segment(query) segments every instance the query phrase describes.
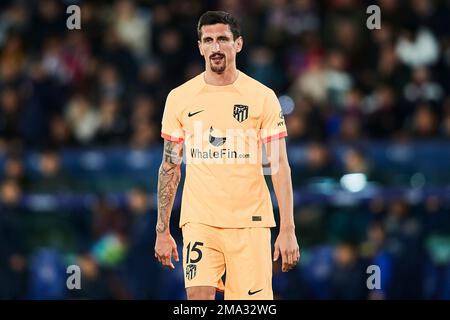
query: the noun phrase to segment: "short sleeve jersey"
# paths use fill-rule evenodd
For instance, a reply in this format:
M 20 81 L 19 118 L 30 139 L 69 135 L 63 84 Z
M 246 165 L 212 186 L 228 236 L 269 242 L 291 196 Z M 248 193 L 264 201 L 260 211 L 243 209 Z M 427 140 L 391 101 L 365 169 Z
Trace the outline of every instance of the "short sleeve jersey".
M 204 72 L 171 91 L 167 98 L 163 116 L 161 135 L 164 139 L 177 142 L 184 142 L 183 154 L 186 165 L 186 176 L 183 190 L 180 223 L 180 227 L 189 221 L 223 228 L 268 227 L 275 226 L 271 198 L 263 173 L 263 163 L 262 150 L 264 143 L 287 136 L 285 123 L 279 102 L 273 90 L 239 71 L 239 75 L 233 84 L 222 86 L 209 85 L 204 80 Z

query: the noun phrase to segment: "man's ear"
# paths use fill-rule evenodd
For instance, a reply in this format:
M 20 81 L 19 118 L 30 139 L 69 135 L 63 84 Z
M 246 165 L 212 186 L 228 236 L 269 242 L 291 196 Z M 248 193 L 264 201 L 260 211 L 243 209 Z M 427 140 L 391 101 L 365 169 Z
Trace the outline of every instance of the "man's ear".
M 201 56 L 204 56 L 204 54 L 201 47 L 201 43 L 199 39 L 198 41 L 198 46 Z
M 243 40 L 242 36 L 240 36 L 235 40 L 236 46 L 236 52 L 238 52 L 238 53 L 242 50 L 243 46 Z

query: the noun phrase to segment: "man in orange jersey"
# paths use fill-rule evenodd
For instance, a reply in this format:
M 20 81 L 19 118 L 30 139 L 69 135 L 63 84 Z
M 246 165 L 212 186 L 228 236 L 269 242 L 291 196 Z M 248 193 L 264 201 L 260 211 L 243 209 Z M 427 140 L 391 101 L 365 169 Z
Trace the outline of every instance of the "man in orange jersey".
M 176 243 L 170 233 L 169 222 L 176 191 L 180 180 L 180 166 L 184 152 L 186 163 L 186 177 L 183 191 L 180 224 L 183 236 L 183 268 L 188 299 L 215 299 L 216 290 L 224 291 L 224 299 L 273 299 L 272 281 L 271 237 L 270 228 L 275 226 L 270 194 L 264 178 L 262 149 L 265 148 L 280 214 L 280 231 L 275 243 L 274 260 L 282 259 L 282 271 L 287 272 L 298 263 L 300 257 L 293 218 L 293 196 L 291 179 L 284 137 L 288 135 L 278 99 L 272 90 L 238 70 L 236 66 L 236 54 L 242 50 L 243 42 L 238 23 L 232 15 L 219 11 L 209 11 L 201 16 L 198 23 L 198 45 L 200 53 L 205 59 L 205 71 L 170 92 L 167 98 L 162 123 L 162 136 L 164 140 L 164 156 L 159 170 L 158 191 L 158 219 L 156 230 L 155 256 L 163 265 L 173 269 L 172 257 L 179 262 Z M 225 285 L 222 279 L 226 271 Z

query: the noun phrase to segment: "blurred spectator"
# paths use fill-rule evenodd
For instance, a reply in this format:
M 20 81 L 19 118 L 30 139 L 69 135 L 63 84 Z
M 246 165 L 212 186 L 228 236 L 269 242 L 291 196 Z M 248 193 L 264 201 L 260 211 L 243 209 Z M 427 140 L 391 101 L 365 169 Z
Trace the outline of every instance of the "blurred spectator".
M 368 211 L 370 215 L 370 222 L 374 223 L 383 223 L 381 222 L 385 219 L 386 211 L 386 207 L 387 205 L 386 200 L 381 197 L 375 197 L 370 200 L 368 204 Z
M 158 39 L 158 46 L 160 53 L 159 60 L 163 67 L 166 73 L 172 75 L 166 79 L 170 88 L 176 87 L 181 84 L 182 80 L 182 73 L 178 72 L 186 67 L 186 56 L 182 49 L 183 45 L 181 35 L 181 33 L 175 29 L 169 28 L 162 31 Z
M 5 209 L 9 208 L 12 209 L 19 209 L 22 192 L 21 188 L 20 187 L 16 181 L 12 179 L 7 179 L 3 181 L 2 182 L 0 191 L 2 208 Z M 1 212 L 5 212 L 7 211 L 3 211 Z
M 25 2 L 20 1 L 11 3 L 1 15 L 0 20 L 0 45 L 4 45 L 3 44 L 7 36 L 8 31 L 13 30 L 17 32 L 24 33 L 27 31 L 29 23 L 29 17 L 30 13 L 26 6 Z
M 345 173 L 364 173 L 368 175 L 370 172 L 370 167 L 366 157 L 363 152 L 355 148 L 350 148 L 345 154 L 343 158 L 343 162 L 344 166 L 343 171 Z
M 273 44 L 281 44 L 280 42 L 285 35 L 294 36 L 299 36 L 306 32 L 316 30 L 320 24 L 313 1 L 299 1 L 291 3 L 287 1 L 274 1 L 272 5 L 272 9 L 268 15 L 267 20 L 268 28 L 266 32 L 266 37 L 267 41 L 274 41 Z
M 97 14 L 100 10 L 100 6 L 97 2 L 93 1 L 84 1 L 79 4 L 80 8 L 82 30 L 89 30 L 84 35 L 87 39 L 87 41 L 91 47 L 94 54 L 98 54 L 100 51 L 100 47 L 102 43 L 102 39 L 105 29 L 105 25 L 104 21 L 101 16 Z
M 424 210 L 425 214 L 422 218 L 423 220 L 422 222 L 424 230 L 424 234 L 428 237 L 435 235 L 444 235 L 450 233 L 450 212 L 445 204 L 442 200 L 435 196 L 430 196 L 425 199 L 424 204 Z
M 25 167 L 23 162 L 20 157 L 12 157 L 6 160 L 4 167 L 4 171 L 3 175 L 5 179 L 9 179 L 13 180 L 18 183 L 19 186 L 23 189 L 27 189 L 30 182 L 29 176 L 26 173 Z
M 133 0 L 119 0 L 115 2 L 114 9 L 114 15 L 112 21 L 121 42 L 125 44 L 129 48 L 130 48 L 137 58 L 143 59 L 149 52 L 148 46 L 150 41 L 149 31 L 150 27 L 149 20 L 149 15 L 142 10 L 139 10 Z
M 305 141 L 305 138 L 307 138 L 308 132 L 308 125 L 306 119 L 305 120 L 306 117 L 299 113 L 296 112 L 285 117 L 286 125 L 289 127 L 290 131 L 289 136 L 289 140 L 293 142 Z
M 361 126 L 361 122 L 359 118 L 353 115 L 346 115 L 342 120 L 340 131 L 340 138 L 342 142 L 352 143 L 356 143 L 360 142 L 363 137 L 362 132 Z
M 6 39 L 5 43 L 2 49 L 0 57 L 0 65 L 3 72 L 3 77 L 6 78 L 1 80 L 13 80 L 15 76 L 21 73 L 24 69 L 27 57 L 27 52 L 24 45 L 22 36 L 17 33 L 10 33 Z
M 402 30 L 396 45 L 396 51 L 401 62 L 411 67 L 427 66 L 435 63 L 439 56 L 439 45 L 434 35 L 426 28 L 420 27 L 414 24 L 411 24 Z
M 61 3 L 55 0 L 45 0 L 37 2 L 37 11 L 33 11 L 32 26 L 29 36 L 32 43 L 34 49 L 39 48 L 44 41 L 44 39 L 50 36 L 59 36 L 66 30 L 65 25 L 65 18 L 63 9 Z
M 250 52 L 249 59 L 248 75 L 268 86 L 277 92 L 281 87 L 283 79 L 283 74 L 282 73 L 273 62 L 274 62 L 274 56 L 272 52 L 267 48 L 263 47 L 259 47 L 254 49 Z
M 450 232 L 450 212 L 447 206 L 438 197 L 430 196 L 425 199 L 424 206 L 425 215 L 421 218 L 424 227 L 425 243 L 427 255 L 424 282 L 424 298 L 429 299 L 450 299 L 449 273 L 450 259 L 450 240 L 448 236 Z
M 50 135 L 50 139 L 49 143 L 51 147 L 57 149 L 68 148 L 76 146 L 77 144 L 76 140 L 69 126 L 62 115 L 56 115 L 51 118 L 49 126 Z
M 342 171 L 344 174 L 352 174 L 357 173 L 364 174 L 365 178 L 367 181 L 383 183 L 385 180 L 385 174 L 374 167 L 373 163 L 370 163 L 368 157 L 363 152 L 363 151 L 357 148 L 349 148 L 343 156 L 343 166 Z
M 50 75 L 55 78 L 60 82 L 64 84 L 69 84 L 72 80 L 72 75 L 69 70 L 70 66 L 68 61 L 66 60 L 64 46 L 62 39 L 59 37 L 50 35 L 45 38 L 43 43 L 42 64 L 45 71 Z
M 160 137 L 159 128 L 154 124 L 147 121 L 138 121 L 133 126 L 133 132 L 131 137 L 130 146 L 132 148 L 141 149 L 146 148 L 158 142 Z
M 36 193 L 59 193 L 70 192 L 74 190 L 75 186 L 71 178 L 67 172 L 65 172 L 62 166 L 60 155 L 55 151 L 49 149 L 38 155 L 37 163 L 38 177 L 30 183 L 29 191 Z
M 442 100 L 443 95 L 443 91 L 441 86 L 437 83 L 430 80 L 429 70 L 424 67 L 419 67 L 413 70 L 413 83 L 408 83 L 404 89 L 404 93 L 405 97 L 408 101 L 412 103 L 421 102 L 432 102 L 437 103 Z
M 0 136 L 9 139 L 21 137 L 21 100 L 18 93 L 17 89 L 10 87 L 5 87 L 0 93 Z
M 308 206 L 300 207 L 295 213 L 294 219 L 295 217 L 296 230 L 297 236 L 301 239 L 301 243 L 302 247 L 309 248 L 322 243 L 327 240 L 326 221 L 326 213 L 324 209 L 319 206 L 310 205 Z
M 65 113 L 66 121 L 69 123 L 78 142 L 85 145 L 90 143 L 94 138 L 98 130 L 100 122 L 98 111 L 93 107 L 92 103 L 86 95 L 80 94 L 76 94 L 68 103 Z
M 331 51 L 327 58 L 327 64 L 325 73 L 327 90 L 328 102 L 333 106 L 337 107 L 341 107 L 344 103 L 345 96 L 347 92 L 351 89 L 352 83 L 352 79 L 350 75 L 345 71 L 346 64 L 345 57 L 343 53 L 339 51 Z
M 13 179 L 7 179 L 0 184 L 0 284 L 0 299 L 19 299 L 25 297 L 27 276 L 27 258 L 26 260 L 27 248 L 26 233 L 21 222 L 27 218 L 23 217 L 25 213 L 20 204 L 22 193 L 19 185 Z
M 439 9 L 443 9 L 444 13 L 446 8 L 438 8 L 438 2 L 433 1 L 419 0 L 412 0 L 411 3 L 411 20 L 416 21 L 420 25 L 422 25 L 430 29 L 433 33 L 437 35 L 441 35 L 445 30 L 445 23 L 443 20 L 443 16 Z
M 203 66 L 198 62 L 192 62 L 187 66 L 184 79 L 187 81 L 193 78 L 204 71 L 203 68 Z
M 90 299 L 98 299 L 102 300 L 107 299 L 113 299 L 114 297 L 113 293 L 105 276 L 105 271 L 101 269 L 93 257 L 87 254 L 83 254 L 78 257 L 76 263 L 80 268 L 81 273 L 82 277 L 81 281 L 82 285 L 82 290 L 72 290 L 70 293 L 70 298 L 75 299 L 85 299 L 86 297 Z
M 131 122 L 134 126 L 141 122 L 146 122 L 150 120 L 156 121 L 156 118 L 158 114 L 159 109 L 156 104 L 155 100 L 151 96 L 142 94 L 136 97 L 132 110 L 131 118 Z
M 297 78 L 293 84 L 290 90 L 291 94 L 295 100 L 300 100 L 304 97 L 309 99 L 313 102 L 320 105 L 325 103 L 327 96 L 327 80 L 323 64 L 321 60 L 318 59 L 311 62 L 308 69 Z
M 30 263 L 29 290 L 27 298 L 30 299 L 40 300 L 49 299 L 61 299 L 65 298 L 67 289 L 65 280 L 65 271 L 62 254 L 54 248 L 40 248 L 31 256 Z
M 350 243 L 342 243 L 337 245 L 334 256 L 334 260 L 335 262 L 333 271 L 331 273 L 331 299 L 366 299 L 368 292 L 366 285 L 366 274 L 364 266 L 360 258 L 356 247 Z
M 66 65 L 65 71 L 69 76 L 74 87 L 80 87 L 85 79 L 88 73 L 90 67 L 91 59 L 91 49 L 85 34 L 84 32 L 76 30 L 77 31 L 72 31 L 66 36 L 65 41 L 63 55 L 64 62 Z
M 111 204 L 104 199 L 99 199 L 96 203 L 93 209 L 93 220 L 92 229 L 93 235 L 96 240 L 100 239 L 105 236 L 110 234 L 117 235 L 122 242 L 125 238 L 128 225 L 126 217 L 118 208 L 114 208 Z
M 139 72 L 138 81 L 139 93 L 147 94 L 156 97 L 158 104 L 164 104 L 165 97 L 163 97 L 162 91 L 166 91 L 164 83 L 159 80 L 162 76 L 162 70 L 160 66 L 156 63 L 147 63 L 142 66 Z
M 327 148 L 323 143 L 317 142 L 312 142 L 306 150 L 305 161 L 306 159 L 305 168 L 301 169 L 293 175 L 293 180 L 296 185 L 307 185 L 319 179 L 334 178 L 338 178 L 337 174 L 336 169 L 333 163 L 333 159 Z
M 325 138 L 325 134 L 324 129 L 325 125 L 322 116 L 321 110 L 308 99 L 300 99 L 295 101 L 296 105 L 293 113 L 286 116 L 286 125 L 289 126 L 290 133 L 289 139 L 294 142 L 305 141 L 309 139 L 316 140 L 320 140 Z
M 120 78 L 118 71 L 114 65 L 110 64 L 104 64 L 99 68 L 98 72 L 99 90 L 98 95 L 99 93 L 100 98 L 117 98 L 115 99 L 121 98 L 125 90 L 125 88 Z
M 107 63 L 116 66 L 117 70 L 119 70 L 121 75 L 126 83 L 134 81 L 138 68 L 137 62 L 133 56 L 131 51 L 125 46 L 121 43 L 116 31 L 114 28 L 111 27 L 105 30 L 102 39 L 102 45 L 100 48 L 99 58 L 102 63 Z
M 126 143 L 127 136 L 128 124 L 123 114 L 120 103 L 117 99 L 113 98 L 103 98 L 100 103 L 99 120 L 99 125 L 95 142 L 103 145 L 122 144 Z
M 393 90 L 388 86 L 384 85 L 380 85 L 372 94 L 366 98 L 364 110 L 366 113 L 366 126 L 369 136 L 373 138 L 383 138 L 395 136 L 402 128 L 402 114 L 398 104 L 396 96 Z
M 353 88 L 346 93 L 343 100 L 343 108 L 345 112 L 345 114 L 360 117 L 362 117 L 362 110 L 363 96 L 361 92 L 357 89 Z M 358 119 L 361 120 L 363 119 Z
M 420 288 L 422 284 L 423 268 L 424 256 L 423 245 L 421 245 L 421 239 L 423 230 L 418 219 L 412 215 L 410 206 L 403 200 L 393 200 L 389 206 L 385 223 L 387 235 L 389 239 L 387 244 L 389 252 L 393 259 L 392 284 L 388 294 L 388 299 L 403 299 L 407 298 L 418 299 L 422 298 Z
M 377 62 L 377 75 L 374 80 L 383 83 L 389 84 L 397 93 L 404 89 L 401 87 L 409 78 L 409 69 L 400 63 L 394 47 L 388 39 L 389 43 L 381 46 L 380 49 L 379 57 L 376 58 Z M 382 30 L 386 27 L 384 27 L 379 30 Z
M 423 138 L 431 138 L 435 137 L 438 133 L 438 124 L 437 119 L 435 114 L 432 110 L 428 105 L 424 104 L 417 107 L 416 111 L 413 116 L 413 125 L 412 123 L 414 135 L 417 139 Z
M 383 224 L 379 222 L 375 222 L 370 224 L 367 231 L 367 240 L 362 247 L 363 254 L 369 259 L 371 265 L 378 267 L 380 271 L 380 288 L 375 289 L 370 291 L 368 298 L 372 300 L 383 300 L 387 298 L 387 294 L 390 290 L 392 278 L 392 258 L 386 247 L 386 233 Z
M 155 211 L 149 209 L 149 199 L 143 188 L 135 188 L 128 193 L 128 202 L 127 211 L 130 216 L 131 222 L 131 226 L 128 237 L 128 251 L 125 266 L 128 275 L 127 282 L 133 299 L 158 299 L 158 294 L 156 288 L 160 287 L 160 277 L 158 276 L 160 272 L 160 267 L 154 257 L 155 228 L 157 215 Z

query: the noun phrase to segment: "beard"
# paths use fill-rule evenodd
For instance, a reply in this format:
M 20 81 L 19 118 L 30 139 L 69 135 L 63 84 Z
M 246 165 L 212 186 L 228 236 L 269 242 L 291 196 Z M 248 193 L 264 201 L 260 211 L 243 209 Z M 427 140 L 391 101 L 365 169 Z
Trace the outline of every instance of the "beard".
M 221 54 L 215 54 L 210 57 L 210 66 L 212 71 L 216 73 L 220 74 L 224 72 L 226 68 L 226 62 L 225 55 Z M 217 58 L 219 57 L 223 59 L 218 63 L 216 63 L 213 59 L 213 58 Z

